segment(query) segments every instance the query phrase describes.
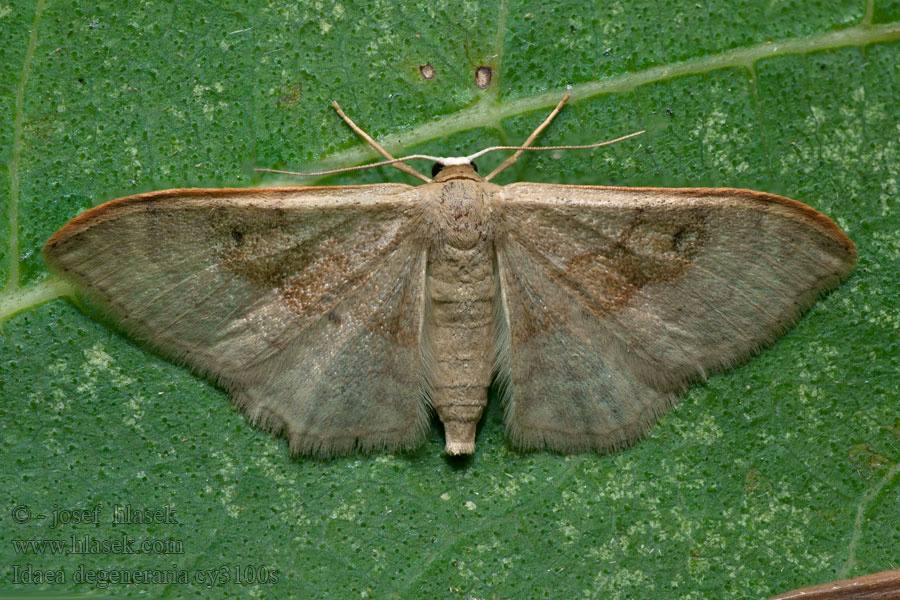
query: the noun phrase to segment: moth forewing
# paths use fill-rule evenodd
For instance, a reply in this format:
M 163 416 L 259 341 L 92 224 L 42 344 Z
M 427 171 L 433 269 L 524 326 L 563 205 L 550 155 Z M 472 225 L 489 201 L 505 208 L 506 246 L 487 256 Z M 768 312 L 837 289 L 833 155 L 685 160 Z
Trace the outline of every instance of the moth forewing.
M 68 280 L 126 332 L 168 358 L 187 365 L 224 387 L 251 421 L 288 437 L 293 452 L 324 457 L 358 451 L 397 450 L 420 445 L 428 429 L 428 407 L 420 389 L 425 375 L 419 351 L 424 302 L 425 251 L 419 233 L 421 219 L 418 188 L 394 184 L 364 186 L 265 189 L 171 190 L 116 200 L 86 212 L 55 234 L 43 249 L 51 270 Z
M 752 191 L 729 189 L 620 188 L 519 183 L 505 186 L 494 202 L 497 253 L 509 326 L 509 387 L 506 397 L 506 428 L 514 443 L 526 448 L 545 448 L 559 451 L 610 450 L 626 445 L 644 434 L 691 381 L 732 366 L 781 335 L 822 294 L 848 275 L 857 261 L 854 244 L 826 217 L 797 201 Z

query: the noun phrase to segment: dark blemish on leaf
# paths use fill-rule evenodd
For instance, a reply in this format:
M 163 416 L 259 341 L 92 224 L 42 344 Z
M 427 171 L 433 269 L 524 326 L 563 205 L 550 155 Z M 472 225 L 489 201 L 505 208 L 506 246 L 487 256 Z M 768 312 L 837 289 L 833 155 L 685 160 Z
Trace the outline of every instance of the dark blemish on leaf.
M 83 78 L 78 78 L 78 82 L 82 84 L 86 83 L 85 82 L 85 79 Z
M 894 419 L 893 424 L 884 426 L 881 428 L 889 432 L 896 438 L 900 441 L 900 417 Z
M 428 80 L 434 79 L 436 74 L 433 66 L 429 63 L 419 67 L 419 70 L 423 79 Z
M 890 464 L 890 459 L 886 456 L 880 454 L 874 450 L 870 443 L 865 442 L 861 442 L 850 446 L 848 454 L 851 463 L 859 469 L 874 471 L 881 469 Z
M 296 84 L 286 85 L 281 87 L 280 91 L 282 95 L 278 99 L 276 104 L 280 107 L 290 107 L 296 104 L 300 101 L 302 96 L 301 91 L 301 83 L 294 83 Z
M 492 68 L 485 66 L 481 66 L 476 69 L 475 76 L 475 84 L 479 89 L 484 90 L 488 88 L 491 82 L 492 76 Z
M 241 231 L 237 230 L 232 230 L 231 235 L 235 242 L 238 246 L 242 245 L 244 240 L 244 237 Z
M 336 325 L 341 323 L 341 317 L 336 314 L 332 311 L 330 311 L 326 313 L 326 317 L 331 323 L 336 324 Z
M 571 33 L 575 33 L 576 31 L 576 30 L 575 26 L 570 24 L 569 27 Z

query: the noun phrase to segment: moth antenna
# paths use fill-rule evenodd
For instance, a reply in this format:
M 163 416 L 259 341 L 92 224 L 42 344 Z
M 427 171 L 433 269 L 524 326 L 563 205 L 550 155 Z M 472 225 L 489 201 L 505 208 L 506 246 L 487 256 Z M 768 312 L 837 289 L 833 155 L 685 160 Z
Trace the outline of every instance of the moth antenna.
M 570 94 L 566 93 L 554 109 L 526 140 L 515 154 L 509 157 L 489 174 L 485 177 L 485 181 L 489 181 L 498 174 L 516 162 L 521 155 L 525 148 L 529 147 L 534 140 L 549 124 L 555 117 L 570 97 Z
M 489 152 L 501 150 L 518 150 L 517 155 L 525 151 L 567 150 L 568 149 L 591 149 L 613 144 L 632 138 L 645 133 L 645 130 L 640 130 L 614 139 L 587 145 L 541 146 L 543 147 L 517 146 L 497 146 L 484 149 L 470 156 L 466 157 L 469 161 L 473 160 Z M 496 168 L 489 176 L 484 179 L 487 180 L 498 172 Z
M 426 155 L 422 155 L 417 154 L 399 158 L 392 158 L 388 160 L 370 164 L 354 166 L 331 170 L 305 173 L 292 171 L 261 168 L 254 169 L 255 171 L 306 177 L 322 176 L 346 172 L 366 169 L 389 165 L 403 164 L 403 161 L 415 159 L 421 159 L 430 160 L 436 162 L 441 162 L 447 159 Z M 426 178 L 429 183 L 433 180 Z
M 600 147 L 616 143 L 643 134 L 645 130 L 638 131 L 615 139 L 588 145 L 555 146 L 543 147 L 530 147 L 536 138 L 549 124 L 555 117 L 569 98 L 570 94 L 566 94 L 553 110 L 525 141 L 521 146 L 497 146 L 487 148 L 467 157 L 470 161 L 490 152 L 500 150 L 516 150 L 515 154 L 509 157 L 485 177 L 485 181 L 489 181 L 501 172 L 516 162 L 524 151 L 578 149 L 588 149 Z
M 390 161 L 396 159 L 370 136 L 353 122 L 344 112 L 336 101 L 332 101 L 332 105 L 342 119 L 361 137 L 380 154 Z M 423 174 L 406 164 L 399 161 L 395 163 L 386 162 L 380 164 L 391 164 L 400 170 L 421 180 L 427 183 L 432 182 L 432 179 Z

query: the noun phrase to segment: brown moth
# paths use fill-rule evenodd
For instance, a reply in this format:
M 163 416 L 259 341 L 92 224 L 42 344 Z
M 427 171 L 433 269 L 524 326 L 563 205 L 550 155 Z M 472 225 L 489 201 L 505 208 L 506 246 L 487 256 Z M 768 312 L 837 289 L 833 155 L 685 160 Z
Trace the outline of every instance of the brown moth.
M 48 241 L 42 252 L 49 267 L 135 339 L 223 386 L 251 422 L 289 438 L 291 452 L 325 458 L 348 453 L 413 448 L 425 440 L 433 408 L 444 425 L 447 454 L 471 454 L 492 377 L 500 384 L 507 436 L 517 448 L 571 452 L 619 449 L 644 435 L 692 381 L 737 364 L 785 332 L 818 297 L 851 273 L 857 258 L 854 244 L 830 219 L 798 201 L 750 190 L 637 188 L 519 183 L 499 187 L 488 180 L 518 158 L 561 108 L 566 97 L 521 148 L 485 179 L 472 168 L 473 157 L 431 158 L 444 165 L 433 181 L 392 157 L 338 111 L 355 130 L 395 165 L 428 182 L 418 187 L 400 184 L 244 189 L 173 189 L 118 199 L 92 209 L 69 222 Z

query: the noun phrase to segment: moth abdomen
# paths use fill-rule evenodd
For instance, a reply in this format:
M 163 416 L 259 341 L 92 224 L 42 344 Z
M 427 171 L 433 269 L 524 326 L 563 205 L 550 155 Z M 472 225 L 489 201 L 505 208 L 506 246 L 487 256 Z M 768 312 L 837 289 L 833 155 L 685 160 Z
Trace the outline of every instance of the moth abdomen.
M 471 454 L 474 450 L 475 427 L 487 402 L 487 392 L 491 382 L 492 296 L 481 298 L 472 297 L 473 292 L 480 292 L 484 286 L 491 292 L 493 285 L 493 276 L 488 274 L 489 281 L 458 285 L 461 299 L 453 300 L 431 298 L 432 305 L 430 326 L 434 360 L 434 393 L 433 404 L 445 426 L 447 454 Z

